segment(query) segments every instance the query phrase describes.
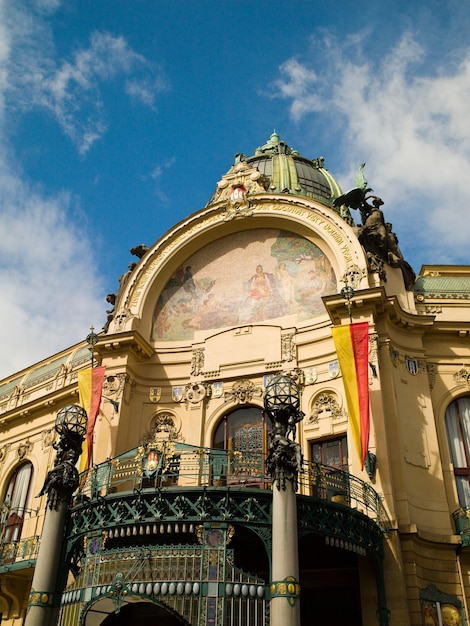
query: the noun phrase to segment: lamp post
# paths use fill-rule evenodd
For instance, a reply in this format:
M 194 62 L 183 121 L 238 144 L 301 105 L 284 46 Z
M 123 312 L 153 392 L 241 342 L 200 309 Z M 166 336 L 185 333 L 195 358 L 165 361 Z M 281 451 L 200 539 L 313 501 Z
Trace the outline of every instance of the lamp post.
M 72 495 L 79 485 L 79 475 L 76 466 L 87 429 L 87 415 L 85 410 L 77 405 L 68 405 L 59 411 L 56 418 L 55 427 L 59 439 L 52 445 L 56 451 L 56 457 L 53 468 L 49 471 L 39 496 L 47 494 L 46 510 L 42 535 L 29 600 L 25 626 L 51 626 L 56 623 L 60 599 L 57 595 L 57 588 L 61 551 L 67 519 L 68 510 L 72 500 Z
M 267 385 L 264 398 L 264 406 L 273 423 L 269 441 L 269 448 L 267 460 L 267 470 L 272 479 L 273 489 L 272 554 L 271 603 L 271 626 L 300 626 L 298 542 L 296 496 L 298 476 L 302 463 L 301 447 L 295 440 L 297 423 L 303 419 L 304 415 L 300 409 L 300 390 L 292 376 L 281 374 L 274 377 Z

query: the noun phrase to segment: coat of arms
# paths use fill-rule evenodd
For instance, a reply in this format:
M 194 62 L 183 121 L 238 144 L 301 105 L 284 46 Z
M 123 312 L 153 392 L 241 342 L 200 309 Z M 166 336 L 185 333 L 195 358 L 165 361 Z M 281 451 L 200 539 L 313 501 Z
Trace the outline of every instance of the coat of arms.
M 306 368 L 304 371 L 305 375 L 305 383 L 309 385 L 310 384 L 314 384 L 318 377 L 317 367 L 311 367 L 310 368 Z
M 338 361 L 334 361 L 329 363 L 329 372 L 330 378 L 337 378 L 340 372 L 339 363 Z
M 212 397 L 214 398 L 218 398 L 222 397 L 223 393 L 223 383 L 221 382 L 216 382 L 212 384 Z
M 407 356 L 406 355 L 405 359 L 408 372 L 412 375 L 417 375 L 419 370 L 418 363 L 418 361 Z
M 183 398 L 183 387 L 181 386 L 174 386 L 172 389 L 172 398 L 174 402 L 181 402 Z
M 154 403 L 158 403 L 161 398 L 161 394 L 162 390 L 161 387 L 150 387 L 149 392 L 149 398 L 150 402 Z

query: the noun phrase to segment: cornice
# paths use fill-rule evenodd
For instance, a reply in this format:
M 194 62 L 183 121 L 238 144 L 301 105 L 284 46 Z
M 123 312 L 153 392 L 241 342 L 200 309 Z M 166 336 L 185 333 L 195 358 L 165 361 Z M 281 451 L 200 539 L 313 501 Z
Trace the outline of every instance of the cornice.
M 323 301 L 333 324 L 345 323 L 349 318 L 348 303 L 351 308 L 351 314 L 354 322 L 354 315 L 363 312 L 378 317 L 385 315 L 388 321 L 397 328 L 425 332 L 434 327 L 436 316 L 419 314 L 404 310 L 401 306 L 396 296 L 387 296 L 383 286 L 371 289 L 356 291 L 349 302 L 339 294 L 324 297 Z
M 134 330 L 124 332 L 100 337 L 98 342 L 95 346 L 95 350 L 101 358 L 105 357 L 107 352 L 113 351 L 116 352 L 130 352 L 138 358 L 149 358 L 155 354 L 155 350 L 139 332 Z
M 0 414 L 0 432 L 6 423 L 10 428 L 13 422 L 19 420 L 23 421 L 27 420 L 30 421 L 33 417 L 40 413 L 45 414 L 52 413 L 55 407 L 59 410 L 68 404 L 73 404 L 78 402 L 78 385 L 76 380 L 68 386 L 53 391 L 33 400 L 25 402 Z

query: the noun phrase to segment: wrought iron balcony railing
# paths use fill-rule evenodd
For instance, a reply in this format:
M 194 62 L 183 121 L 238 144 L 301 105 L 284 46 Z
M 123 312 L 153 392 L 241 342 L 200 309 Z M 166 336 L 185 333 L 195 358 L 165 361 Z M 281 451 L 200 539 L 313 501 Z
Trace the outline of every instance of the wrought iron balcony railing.
M 191 489 L 208 487 L 222 490 L 259 489 L 272 489 L 271 481 L 265 470 L 265 457 L 261 454 L 196 447 L 176 442 L 164 441 L 141 446 L 92 467 L 81 475 L 80 489 L 76 496 L 76 502 L 100 500 L 108 495 L 157 490 Z M 331 467 L 306 461 L 299 476 L 299 494 L 324 500 L 359 511 L 375 521 L 384 532 L 390 529 L 390 522 L 381 497 L 372 486 L 347 472 Z M 40 538 L 36 536 L 21 539 L 21 528 L 14 539 L 8 535 L 8 522 L 6 518 L 0 526 L 0 572 L 11 568 L 13 563 L 17 567 L 29 567 L 28 561 L 36 560 Z M 34 511 L 28 511 L 30 517 L 38 514 Z
M 461 535 L 462 545 L 464 547 L 470 546 L 470 507 L 460 508 L 453 512 L 452 516 L 454 521 L 456 533 Z
M 250 488 L 271 489 L 271 480 L 265 469 L 265 456 L 257 453 L 230 451 L 197 447 L 175 442 L 166 441 L 144 445 L 93 467 L 83 476 L 79 498 L 93 499 L 117 492 L 138 491 L 155 488 L 196 487 Z M 303 469 L 299 476 L 299 493 L 357 509 L 376 521 L 383 530 L 389 529 L 390 522 L 381 497 L 371 485 L 345 471 L 311 462 L 304 462 Z

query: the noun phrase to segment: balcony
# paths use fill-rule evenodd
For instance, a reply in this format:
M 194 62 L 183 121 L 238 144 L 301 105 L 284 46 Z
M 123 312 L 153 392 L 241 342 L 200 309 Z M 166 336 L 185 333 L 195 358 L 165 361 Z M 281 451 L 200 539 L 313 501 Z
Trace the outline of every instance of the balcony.
M 462 543 L 462 547 L 470 546 L 470 507 L 466 507 L 457 509 L 452 515 L 454 522 L 457 535 L 460 534 Z
M 265 459 L 262 455 L 197 447 L 177 442 L 161 441 L 143 445 L 93 467 L 81 476 L 81 485 L 71 512 L 68 539 L 70 550 L 79 538 L 106 531 L 108 545 L 129 545 L 138 538 L 149 543 L 158 535 L 175 538 L 178 534 L 193 533 L 204 522 L 245 524 L 254 527 L 268 536 L 271 526 L 271 482 L 265 471 Z M 305 463 L 299 477 L 298 501 L 299 536 L 312 532 L 323 535 L 325 543 L 342 547 L 364 554 L 368 552 L 381 553 L 383 533 L 389 531 L 390 523 L 381 498 L 371 485 L 344 471 L 315 463 Z M 0 547 L 0 573 L 16 568 L 34 567 L 40 537 L 25 537 L 24 527 L 22 540 L 5 542 Z

